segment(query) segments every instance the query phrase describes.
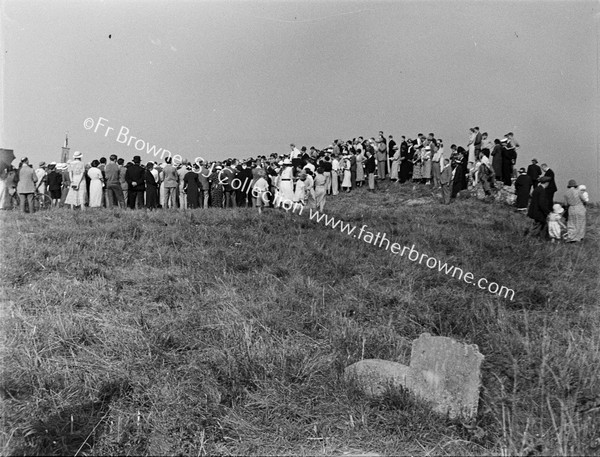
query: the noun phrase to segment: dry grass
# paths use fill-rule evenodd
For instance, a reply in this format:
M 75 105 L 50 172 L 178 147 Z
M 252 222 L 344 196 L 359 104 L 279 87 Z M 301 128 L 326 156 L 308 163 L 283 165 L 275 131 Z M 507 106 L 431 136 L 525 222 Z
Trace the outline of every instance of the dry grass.
M 190 454 L 333 455 L 352 450 L 385 454 L 484 455 L 591 454 L 600 451 L 600 336 L 598 236 L 599 210 L 591 209 L 589 237 L 581 245 L 550 245 L 521 237 L 528 220 L 509 208 L 468 200 L 450 205 L 403 205 L 399 202 L 430 196 L 424 187 L 383 186 L 378 194 L 341 195 L 328 203 L 327 212 L 359 226 L 363 224 L 388 236 L 516 290 L 515 301 L 504 300 L 298 216 L 268 211 L 261 217 L 249 210 L 126 212 L 103 210 L 76 212 L 65 210 L 32 215 L 2 214 L 3 247 L 2 280 L 2 411 L 4 419 L 0 451 L 4 454 Z M 477 344 L 484 355 L 482 395 L 477 419 L 468 425 L 438 417 L 402 392 L 391 392 L 382 400 L 367 400 L 341 381 L 342 368 L 362 358 L 382 358 L 408 363 L 411 340 L 424 331 Z

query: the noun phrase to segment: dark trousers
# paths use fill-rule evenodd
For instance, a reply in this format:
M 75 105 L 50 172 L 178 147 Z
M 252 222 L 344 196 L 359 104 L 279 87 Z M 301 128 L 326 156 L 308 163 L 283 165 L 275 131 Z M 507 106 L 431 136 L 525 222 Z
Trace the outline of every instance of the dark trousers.
M 122 208 L 125 206 L 125 202 L 123 192 L 120 183 L 115 184 L 108 184 L 105 190 L 106 204 L 107 208 L 112 208 L 114 203 L 117 202 L 118 206 Z
M 228 189 L 230 190 L 224 190 L 224 206 L 225 208 L 229 207 L 236 208 L 236 191 L 232 189 Z
M 138 209 L 144 207 L 144 196 L 145 190 L 130 190 L 128 191 L 127 204 L 130 209 L 135 209 L 137 204 Z

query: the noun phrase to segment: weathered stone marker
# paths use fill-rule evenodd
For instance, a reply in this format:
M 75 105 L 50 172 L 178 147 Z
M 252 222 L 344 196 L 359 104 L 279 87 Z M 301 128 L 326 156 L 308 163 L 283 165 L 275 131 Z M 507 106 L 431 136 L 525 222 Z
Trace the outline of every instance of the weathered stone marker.
M 345 378 L 354 380 L 362 391 L 368 396 L 381 396 L 388 387 L 402 387 L 407 389 L 419 398 L 430 403 L 434 411 L 455 418 L 469 419 L 476 416 L 481 382 L 480 375 L 480 367 L 484 358 L 475 345 L 467 345 L 446 337 L 435 337 L 425 332 L 418 339 L 413 341 L 410 366 L 406 366 L 396 362 L 374 359 L 360 361 L 346 368 Z
M 425 333 L 413 341 L 408 384 L 410 390 L 418 397 L 431 402 L 434 410 L 442 414 L 448 414 L 450 418 L 471 418 L 476 416 L 481 382 L 480 375 L 480 368 L 484 357 L 478 350 L 477 345 L 467 345 L 446 337 L 435 337 Z

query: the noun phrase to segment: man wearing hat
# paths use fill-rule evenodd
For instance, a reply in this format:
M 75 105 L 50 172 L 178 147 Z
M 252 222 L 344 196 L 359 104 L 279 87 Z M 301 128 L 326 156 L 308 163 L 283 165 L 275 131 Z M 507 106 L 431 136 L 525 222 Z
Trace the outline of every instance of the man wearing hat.
M 549 205 L 552 206 L 554 202 L 553 201 L 554 195 L 557 190 L 554 171 L 549 168 L 547 164 L 543 163 L 541 166 L 544 178 L 545 177 L 551 178 L 546 189 L 547 200 Z
M 535 159 L 532 159 L 532 163 L 528 166 L 526 173 L 530 177 L 534 187 L 537 186 L 538 182 L 538 178 L 542 175 L 542 171 L 538 163 L 537 159 L 533 158 Z
M 532 194 L 527 216 L 534 220 L 533 221 L 532 227 L 528 232 L 531 237 L 540 237 L 543 239 L 547 239 L 547 217 L 550 211 L 550 207 L 547 200 L 546 189 L 551 179 L 544 176 L 539 179 L 539 184 L 534 190 Z
M 137 155 L 133 157 L 133 164 L 127 168 L 125 175 L 126 180 L 128 185 L 127 204 L 130 209 L 135 209 L 137 203 L 137 208 L 144 208 L 145 178 L 145 168 L 140 166 L 141 161 L 141 157 Z
M 505 137 L 501 140 L 502 150 L 502 178 L 503 184 L 507 186 L 511 186 L 512 182 L 513 166 L 516 160 L 516 153 L 515 148 L 508 148 L 509 139 Z

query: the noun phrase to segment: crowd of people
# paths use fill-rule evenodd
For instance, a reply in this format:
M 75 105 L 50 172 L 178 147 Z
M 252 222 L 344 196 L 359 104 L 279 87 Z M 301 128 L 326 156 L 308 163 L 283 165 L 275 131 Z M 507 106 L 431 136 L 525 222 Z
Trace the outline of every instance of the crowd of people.
M 540 166 L 535 158 L 528 167 L 515 170 L 519 145 L 511 132 L 492 142 L 488 134 L 472 127 L 465 147 L 452 144 L 446 154 L 443 140 L 430 133 L 426 136 L 420 132 L 414 139 L 402 136 L 397 143 L 391 134 L 387 138 L 381 130 L 377 136 L 366 139 L 359 137 L 344 141 L 336 138 L 329 147 L 321 149 L 291 146 L 288 154 L 261 156 L 244 160 L 204 161 L 172 163 L 171 157 L 164 157 L 162 164 L 150 161 L 143 165 L 140 155 L 128 162 L 114 155 L 93 160 L 85 165 L 82 152 L 75 152 L 69 164 L 41 163 L 34 171 L 26 157 L 22 159 L 17 169 L 6 169 L 1 173 L 0 207 L 7 208 L 10 191 L 20 194 L 21 209 L 33 208 L 29 201 L 35 192 L 48 193 L 55 207 L 68 205 L 72 208 L 120 207 L 133 209 L 206 208 L 255 207 L 260 213 L 264 207 L 280 207 L 287 201 L 323 211 L 327 197 L 363 188 L 374 193 L 380 181 L 387 180 L 400 184 L 407 183 L 424 185 L 441 192 L 441 203 L 448 204 L 463 192 L 476 189 L 486 199 L 493 200 L 494 193 L 503 188 L 515 195 L 515 205 L 518 211 L 526 212 L 533 222 L 529 235 L 574 242 L 581 241 L 585 233 L 585 206 L 589 199 L 585 186 L 577 186 L 573 180 L 569 181 L 565 202 L 568 212 L 567 226 L 562 223 L 564 209 L 553 201 L 557 190 L 554 173 L 545 163 Z

